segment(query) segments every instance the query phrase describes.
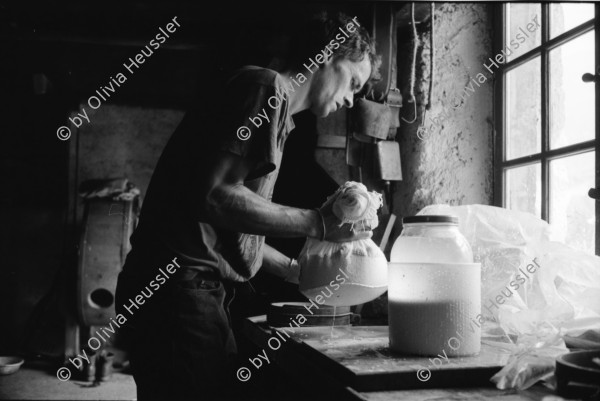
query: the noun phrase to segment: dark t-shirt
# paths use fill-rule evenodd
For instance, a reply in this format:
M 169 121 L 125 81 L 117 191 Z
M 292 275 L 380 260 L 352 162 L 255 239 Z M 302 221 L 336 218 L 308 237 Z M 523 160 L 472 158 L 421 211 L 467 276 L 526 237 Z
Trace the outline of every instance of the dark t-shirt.
M 235 232 L 217 227 L 200 220 L 199 214 L 205 200 L 198 195 L 196 184 L 208 168 L 208 157 L 222 150 L 253 160 L 256 166 L 243 185 L 270 201 L 278 173 L 285 141 L 294 124 L 289 111 L 289 105 L 283 77 L 274 71 L 257 67 L 244 67 L 230 79 L 221 93 L 211 94 L 211 106 L 202 108 L 197 107 L 187 113 L 164 149 L 153 175 L 143 204 L 139 224 L 131 238 L 132 249 L 124 268 L 128 273 L 139 274 L 149 273 L 143 269 L 155 270 L 159 267 L 147 265 L 176 257 L 179 265 L 206 271 L 215 271 L 221 278 L 236 281 L 244 281 L 254 276 L 262 264 L 264 236 Z M 242 126 L 249 127 L 250 135 L 246 140 L 238 138 L 238 129 Z M 245 138 L 246 133 L 241 131 L 240 138 Z

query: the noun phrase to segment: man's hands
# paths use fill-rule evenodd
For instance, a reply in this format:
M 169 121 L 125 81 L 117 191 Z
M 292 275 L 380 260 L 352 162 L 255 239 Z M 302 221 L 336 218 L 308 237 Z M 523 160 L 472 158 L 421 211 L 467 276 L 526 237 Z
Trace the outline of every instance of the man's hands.
M 192 188 L 189 206 L 199 221 L 206 222 L 215 226 L 233 231 L 259 235 L 278 237 L 309 237 L 332 242 L 344 242 L 370 238 L 372 234 L 371 227 L 367 220 L 359 221 L 352 225 L 347 223 L 340 226 L 341 221 L 333 212 L 333 204 L 335 200 L 332 196 L 321 208 L 316 210 L 292 208 L 273 203 L 250 190 L 243 183 L 252 168 L 252 163 L 236 155 L 226 152 L 216 152 L 212 156 L 202 160 L 195 169 L 194 177 L 201 177 Z
M 287 271 L 288 272 L 285 278 L 284 277 L 284 281 L 295 284 L 299 284 L 299 280 L 301 268 L 299 264 L 296 259 L 290 259 L 290 262 Z
M 318 213 L 314 210 L 289 207 L 273 203 L 249 189 L 243 184 L 252 168 L 252 163 L 237 155 L 227 152 L 213 152 L 215 153 L 199 161 L 192 176 L 198 178 L 192 187 L 189 206 L 198 220 L 218 227 L 236 232 L 276 237 L 311 237 L 318 238 L 322 229 Z
M 295 259 L 291 259 L 266 243 L 263 246 L 263 264 L 261 268 L 262 270 L 275 276 L 284 279 L 284 281 L 295 284 L 299 284 L 300 266 Z
M 322 227 L 321 232 L 322 236 L 318 239 L 333 242 L 345 242 L 371 238 L 372 234 L 371 228 L 366 221 L 360 221 L 352 225 L 347 223 L 340 226 L 340 220 L 333 212 L 333 199 L 329 199 L 321 208 L 317 210 L 321 218 Z

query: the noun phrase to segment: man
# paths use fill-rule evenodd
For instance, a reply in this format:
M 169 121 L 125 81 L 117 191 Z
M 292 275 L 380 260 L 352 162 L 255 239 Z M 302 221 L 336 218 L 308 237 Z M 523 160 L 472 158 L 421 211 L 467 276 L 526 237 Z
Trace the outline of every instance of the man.
M 331 210 L 309 210 L 287 207 L 270 202 L 286 138 L 294 126 L 292 115 L 308 109 L 321 118 L 344 106 L 352 108 L 354 95 L 376 74 L 378 60 L 372 42 L 358 20 L 339 15 L 333 18 L 322 16 L 316 20 L 318 27 L 310 30 L 311 39 L 303 42 L 303 56 L 283 73 L 257 67 L 244 67 L 231 78 L 210 109 L 198 109 L 188 112 L 163 151 L 149 186 L 137 228 L 131 238 L 132 247 L 118 282 L 116 306 L 128 320 L 123 329 L 130 339 L 130 359 L 140 399 L 181 399 L 223 394 L 234 376 L 236 346 L 230 325 L 228 306 L 233 296 L 233 283 L 247 281 L 261 268 L 290 281 L 297 281 L 298 264 L 264 243 L 264 236 L 285 237 L 311 237 L 337 242 L 348 241 L 371 237 L 371 231 L 356 232 L 347 225 L 341 226 Z M 344 41 L 336 40 L 340 28 L 345 29 Z M 320 54 L 322 63 L 310 62 Z

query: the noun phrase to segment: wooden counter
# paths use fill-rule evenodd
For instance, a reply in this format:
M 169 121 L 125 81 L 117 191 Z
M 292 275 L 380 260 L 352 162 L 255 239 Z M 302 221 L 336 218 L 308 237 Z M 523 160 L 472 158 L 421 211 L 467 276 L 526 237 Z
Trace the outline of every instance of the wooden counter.
M 326 392 L 335 399 L 364 400 L 464 400 L 468 399 L 485 400 L 541 400 L 544 396 L 555 393 L 540 385 L 523 392 L 497 390 L 488 379 L 508 361 L 508 354 L 483 345 L 480 355 L 473 357 L 439 359 L 434 366 L 429 358 L 398 356 L 388 351 L 388 326 L 295 327 L 273 329 L 267 325 L 265 315 L 246 319 L 243 333 L 258 349 L 263 358 L 268 356 L 270 365 L 275 364 L 289 376 L 300 379 L 321 393 Z M 260 369 L 260 358 L 247 366 L 251 371 Z M 425 374 L 423 369 L 429 369 L 429 375 Z

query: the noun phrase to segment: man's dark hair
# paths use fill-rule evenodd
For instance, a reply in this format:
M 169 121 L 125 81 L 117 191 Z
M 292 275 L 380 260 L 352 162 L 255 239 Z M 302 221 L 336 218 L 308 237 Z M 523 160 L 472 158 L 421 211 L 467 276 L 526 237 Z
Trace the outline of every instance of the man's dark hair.
M 359 27 L 347 15 L 340 13 L 329 15 L 324 12 L 315 16 L 306 24 L 299 26 L 296 33 L 292 35 L 284 69 L 290 69 L 296 72 L 306 73 L 307 71 L 303 64 L 311 64 L 309 58 L 314 59 L 317 54 L 327 50 L 326 46 L 333 41 L 339 43 L 339 48 L 334 50 L 330 45 L 333 60 L 344 58 L 354 62 L 359 62 L 368 56 L 371 63 L 371 74 L 368 81 L 375 81 L 380 79 L 379 70 L 381 60 L 375 51 L 375 44 L 358 18 Z M 356 29 L 353 33 L 346 29 L 347 23 L 353 23 Z M 339 34 L 346 40 L 342 43 L 335 36 Z M 344 36 L 340 29 L 341 27 L 350 37 Z

